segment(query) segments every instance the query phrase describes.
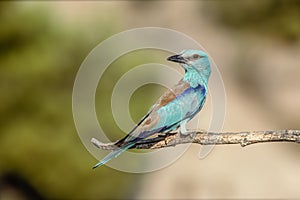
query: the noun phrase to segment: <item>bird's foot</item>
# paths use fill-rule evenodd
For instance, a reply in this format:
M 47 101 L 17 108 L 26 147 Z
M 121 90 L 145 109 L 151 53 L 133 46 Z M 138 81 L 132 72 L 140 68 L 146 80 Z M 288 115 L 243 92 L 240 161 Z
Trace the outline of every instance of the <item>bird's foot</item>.
M 180 132 L 179 134 L 181 138 L 184 138 L 189 137 L 194 138 L 194 137 L 196 133 L 196 131 L 187 131 L 183 132 Z

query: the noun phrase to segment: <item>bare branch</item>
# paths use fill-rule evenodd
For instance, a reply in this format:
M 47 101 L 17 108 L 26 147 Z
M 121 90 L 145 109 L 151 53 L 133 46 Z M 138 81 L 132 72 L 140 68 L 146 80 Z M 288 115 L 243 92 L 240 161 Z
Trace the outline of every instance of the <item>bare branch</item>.
M 197 131 L 190 135 L 186 136 L 182 136 L 178 133 L 169 133 L 164 136 L 160 135 L 154 138 L 146 139 L 139 142 L 131 148 L 142 149 L 155 149 L 162 148 L 179 145 L 179 144 L 194 143 L 204 145 L 218 145 L 235 144 L 239 144 L 243 147 L 249 145 L 257 143 L 278 142 L 291 142 L 300 143 L 300 130 L 276 130 L 272 131 L 260 131 L 238 132 L 234 132 L 218 133 L 203 131 Z M 114 150 L 118 148 L 114 143 L 103 143 L 94 138 L 90 141 L 97 147 L 104 150 Z

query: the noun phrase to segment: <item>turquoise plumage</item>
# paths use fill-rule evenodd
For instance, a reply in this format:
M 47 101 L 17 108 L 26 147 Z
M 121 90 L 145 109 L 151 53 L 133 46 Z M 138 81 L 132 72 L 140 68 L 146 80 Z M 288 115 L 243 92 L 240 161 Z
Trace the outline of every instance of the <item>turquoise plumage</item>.
M 132 130 L 131 132 L 127 134 L 124 138 L 116 142 L 115 145 L 119 147 L 118 150 L 113 151 L 92 168 L 95 168 L 104 164 L 113 158 L 135 145 L 135 143 L 148 137 L 156 133 L 165 133 L 176 129 L 180 126 L 180 133 L 186 135 L 190 133 L 186 129 L 186 123 L 194 117 L 202 108 L 205 101 L 208 90 L 208 80 L 211 73 L 210 62 L 208 56 L 205 52 L 197 50 L 185 50 L 180 53 L 167 58 L 167 60 L 179 63 L 185 71 L 185 75 L 175 86 L 164 93 L 157 102 L 153 105 L 149 111 Z

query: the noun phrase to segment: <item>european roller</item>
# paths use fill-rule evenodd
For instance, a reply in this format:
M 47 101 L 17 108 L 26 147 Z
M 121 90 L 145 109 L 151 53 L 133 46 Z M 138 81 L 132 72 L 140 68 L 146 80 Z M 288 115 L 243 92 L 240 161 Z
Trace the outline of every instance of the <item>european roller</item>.
M 117 157 L 120 154 L 136 144 L 137 142 L 147 138 L 157 133 L 165 133 L 176 130 L 180 127 L 180 135 L 187 135 L 192 133 L 186 130 L 186 123 L 192 119 L 202 108 L 205 101 L 208 90 L 208 81 L 211 73 L 210 62 L 208 56 L 205 52 L 198 50 L 185 50 L 178 54 L 168 57 L 167 60 L 179 63 L 185 71 L 184 77 L 174 86 L 163 94 L 158 100 L 150 109 L 148 112 L 132 130 L 123 138 L 114 143 L 118 148 L 110 153 L 92 168 L 95 168 L 104 164 L 113 158 Z

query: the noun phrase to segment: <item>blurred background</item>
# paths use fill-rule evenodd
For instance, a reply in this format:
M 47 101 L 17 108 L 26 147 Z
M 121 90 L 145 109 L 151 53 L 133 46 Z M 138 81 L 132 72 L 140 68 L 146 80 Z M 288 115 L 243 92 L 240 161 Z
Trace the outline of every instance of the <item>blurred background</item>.
M 300 198 L 300 162 L 299 158 L 300 146 L 296 144 L 259 144 L 243 148 L 237 145 L 215 147 L 211 154 L 203 160 L 198 160 L 199 146 L 194 144 L 182 157 L 169 167 L 148 174 L 130 174 L 117 171 L 104 166 L 96 170 L 90 170 L 97 161 L 83 146 L 76 131 L 72 116 L 72 89 L 76 73 L 84 59 L 95 46 L 112 35 L 128 29 L 147 26 L 156 26 L 174 29 L 189 35 L 205 47 L 216 63 L 223 77 L 227 96 L 226 118 L 223 131 L 271 130 L 276 129 L 300 129 L 300 55 L 300 2 L 295 0 L 229 1 L 154 1 L 140 2 L 136 1 L 56 2 L 0 2 L 0 199 L 149 199 L 196 198 Z M 168 63 L 164 59 L 170 54 L 145 50 L 124 56 L 112 64 L 100 81 L 96 96 L 96 107 L 100 122 L 104 130 L 117 133 L 110 138 L 115 140 L 123 136 L 113 119 L 110 106 L 110 97 L 114 84 L 122 75 L 135 66 L 150 62 Z M 147 85 L 139 88 L 133 95 L 129 105 L 133 120 L 138 121 L 165 89 L 156 85 Z M 211 109 L 208 104 L 201 115 L 204 122 L 209 121 L 205 114 Z

